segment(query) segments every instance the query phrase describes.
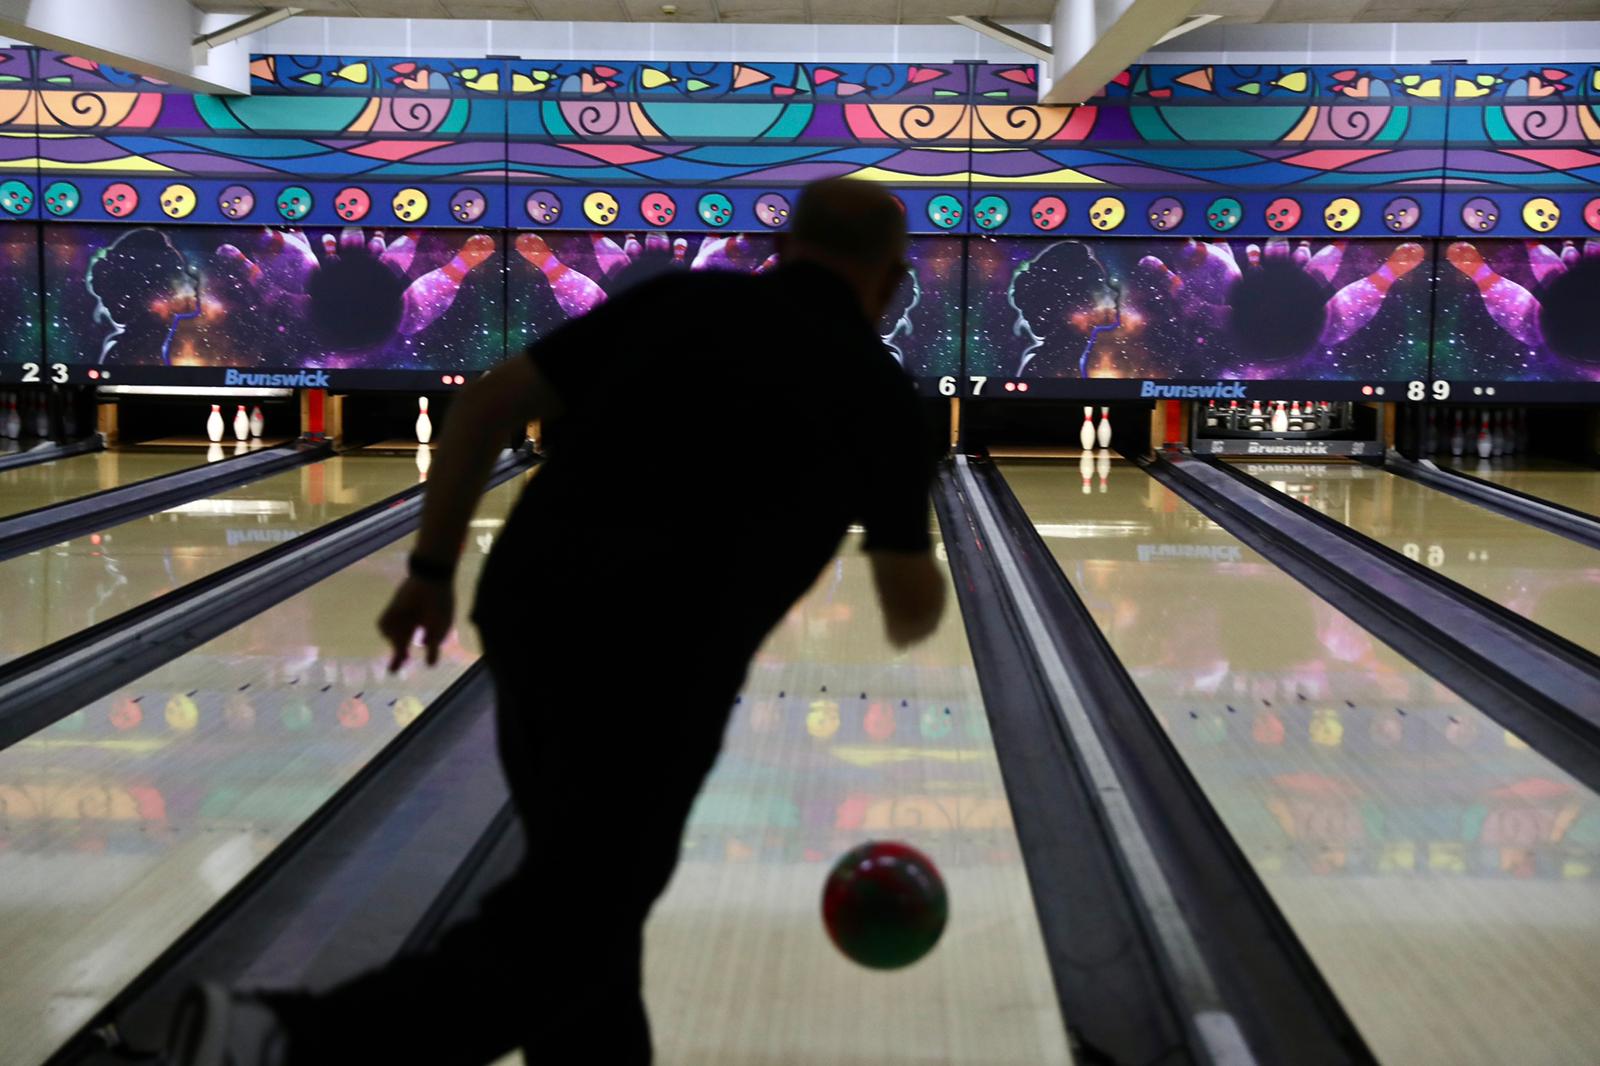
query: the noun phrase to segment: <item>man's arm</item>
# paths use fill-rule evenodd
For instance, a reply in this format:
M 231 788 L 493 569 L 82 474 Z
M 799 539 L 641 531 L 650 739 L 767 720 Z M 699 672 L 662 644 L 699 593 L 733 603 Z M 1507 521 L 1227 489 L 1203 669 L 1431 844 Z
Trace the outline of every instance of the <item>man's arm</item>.
M 531 420 L 560 414 L 559 402 L 531 358 L 524 356 L 504 362 L 466 387 L 452 403 L 429 475 L 411 572 L 379 619 L 379 629 L 391 647 L 390 672 L 404 664 L 413 635 L 421 628 L 429 666 L 437 662 L 438 648 L 454 621 L 453 577 L 465 535 L 498 452 L 515 428 Z
M 947 596 L 944 578 L 928 551 L 906 552 L 886 550 L 872 550 L 867 553 L 871 564 L 875 588 L 885 621 L 885 630 L 891 644 L 898 648 L 903 648 L 927 638 L 935 631 L 942 616 Z

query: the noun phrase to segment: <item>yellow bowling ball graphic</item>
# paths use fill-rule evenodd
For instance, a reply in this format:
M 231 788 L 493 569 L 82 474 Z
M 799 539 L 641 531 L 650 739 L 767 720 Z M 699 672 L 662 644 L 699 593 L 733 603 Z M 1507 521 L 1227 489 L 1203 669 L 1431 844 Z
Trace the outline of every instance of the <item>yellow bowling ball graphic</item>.
M 392 202 L 393 212 L 400 221 L 410 223 L 418 221 L 427 213 L 429 205 L 428 197 L 422 190 L 415 188 L 405 188 L 396 193 Z
M 610 225 L 618 217 L 619 205 L 615 197 L 605 191 L 595 191 L 586 196 L 581 205 L 586 218 L 594 224 L 603 226 Z
M 825 699 L 818 699 L 811 703 L 806 719 L 806 730 L 815 739 L 824 740 L 833 737 L 840 729 L 840 708 L 837 702 Z
M 1343 197 L 1330 201 L 1324 212 L 1325 223 L 1329 229 L 1338 232 L 1348 231 L 1359 223 L 1361 216 L 1361 207 L 1354 199 Z
M 1109 231 L 1119 227 L 1126 217 L 1126 208 L 1122 201 L 1117 198 L 1108 196 L 1098 199 L 1091 205 L 1089 215 L 1091 225 L 1102 231 Z
M 184 184 L 176 183 L 167 186 L 162 192 L 160 198 L 161 208 L 166 215 L 175 219 L 185 218 L 194 211 L 197 204 L 196 194 L 192 188 Z
M 1336 709 L 1328 708 L 1314 711 L 1309 729 L 1310 740 L 1317 746 L 1331 748 L 1341 746 L 1344 730 L 1344 726 Z
M 1548 232 L 1556 226 L 1560 219 L 1560 210 L 1558 205 L 1548 198 L 1536 197 L 1526 201 L 1522 211 L 1522 218 L 1528 228 L 1537 232 Z
M 165 720 L 172 729 L 179 732 L 189 732 L 197 727 L 199 715 L 199 710 L 193 699 L 184 694 L 176 694 L 168 701 L 164 710 Z

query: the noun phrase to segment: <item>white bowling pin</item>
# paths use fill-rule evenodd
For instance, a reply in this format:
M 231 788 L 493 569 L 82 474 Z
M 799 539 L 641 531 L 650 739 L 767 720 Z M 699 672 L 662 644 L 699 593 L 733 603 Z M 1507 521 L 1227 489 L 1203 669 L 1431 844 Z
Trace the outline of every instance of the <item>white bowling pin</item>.
M 431 441 L 432 431 L 432 423 L 428 411 L 430 402 L 426 396 L 420 396 L 418 400 L 419 413 L 415 425 L 416 440 L 421 444 L 427 444 Z
M 1285 432 L 1288 428 L 1288 418 L 1283 401 L 1276 401 L 1271 420 L 1271 430 L 1275 433 Z
M 236 413 L 233 419 L 233 430 L 236 440 L 241 441 L 247 440 L 249 436 L 249 419 L 244 406 L 241 404 L 236 406 Z
M 1450 437 L 1449 446 L 1450 454 L 1454 457 L 1462 456 L 1464 448 L 1463 410 L 1457 407 L 1454 411 L 1452 432 Z
M 222 441 L 224 429 L 224 423 L 219 404 L 212 404 L 211 411 L 206 422 L 206 430 L 208 439 L 213 443 Z
M 0 434 L 9 439 L 16 439 L 20 437 L 21 426 L 20 417 L 17 411 L 15 394 L 8 394 L 5 398 L 3 415 L 0 415 Z
M 1092 420 L 1093 406 L 1086 406 L 1083 408 L 1084 414 L 1084 420 L 1080 429 L 1080 445 L 1086 452 L 1094 448 L 1096 441 L 1096 431 Z M 1085 491 L 1088 491 L 1088 482 L 1085 481 Z
M 264 425 L 264 416 L 258 403 L 251 409 L 249 420 L 249 427 L 250 435 L 255 438 L 259 438 L 263 435 Z
M 1477 455 L 1481 458 L 1487 459 L 1492 455 L 1493 447 L 1491 431 L 1489 425 L 1489 415 L 1486 411 L 1480 414 L 1480 424 L 1476 444 Z
M 1092 494 L 1092 485 L 1097 463 L 1092 452 L 1087 445 L 1080 457 L 1079 469 L 1082 481 L 1082 494 Z
M 1112 432 L 1109 422 L 1109 407 L 1101 406 L 1101 415 L 1097 430 L 1097 442 L 1100 448 L 1108 449 L 1112 438 Z
M 1264 427 L 1264 415 L 1260 399 L 1253 400 L 1249 415 L 1248 428 L 1252 430 L 1258 430 Z
M 42 439 L 50 437 L 51 428 L 47 393 L 36 396 L 34 416 L 34 435 Z

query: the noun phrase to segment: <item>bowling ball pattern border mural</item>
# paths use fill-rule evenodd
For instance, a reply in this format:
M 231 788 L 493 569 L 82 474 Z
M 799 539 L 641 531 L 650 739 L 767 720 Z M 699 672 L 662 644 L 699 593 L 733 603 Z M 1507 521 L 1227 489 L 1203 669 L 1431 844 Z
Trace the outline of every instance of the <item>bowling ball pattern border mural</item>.
M 306 369 L 383 373 L 393 382 L 438 382 L 440 371 L 463 375 L 486 370 L 504 358 L 504 287 L 500 235 L 459 230 L 385 231 L 357 227 L 278 230 L 257 227 L 48 226 L 45 233 L 48 340 L 50 361 L 92 371 L 107 383 L 216 381 L 215 369 L 263 370 Z
M 1596 307 L 1600 305 L 1600 242 L 1500 240 L 1452 241 L 1442 250 L 1433 323 L 1433 375 L 1447 381 L 1574 382 L 1600 383 L 1600 331 L 1595 330 Z
M 507 346 L 516 351 L 630 286 L 674 270 L 727 270 L 758 275 L 777 265 L 776 242 L 770 234 L 654 233 L 613 237 L 601 231 L 585 233 L 528 231 L 514 235 L 507 261 Z M 940 377 L 960 374 L 963 239 L 959 238 L 914 236 L 907 254 L 908 272 L 896 296 L 877 326 L 885 344 L 925 394 L 936 394 Z M 715 317 L 707 319 L 708 328 L 715 328 Z
M 1127 379 L 1308 382 L 1393 382 L 1427 378 L 1429 353 L 1430 247 L 1410 241 L 1200 242 L 1189 239 L 1123 241 L 1068 238 L 1059 240 L 973 239 L 968 251 L 966 374 L 994 379 L 984 396 L 1128 396 Z

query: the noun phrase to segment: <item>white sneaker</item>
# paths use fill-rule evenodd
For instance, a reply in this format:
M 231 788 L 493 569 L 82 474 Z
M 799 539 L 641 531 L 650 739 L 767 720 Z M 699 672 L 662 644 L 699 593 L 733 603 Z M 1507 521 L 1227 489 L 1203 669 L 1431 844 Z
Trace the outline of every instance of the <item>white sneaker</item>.
M 168 1039 L 169 1062 L 176 1066 L 284 1066 L 287 1062 L 287 1035 L 272 1008 L 258 998 L 247 994 L 233 992 L 213 982 L 201 982 L 191 988 L 175 1011 Z

